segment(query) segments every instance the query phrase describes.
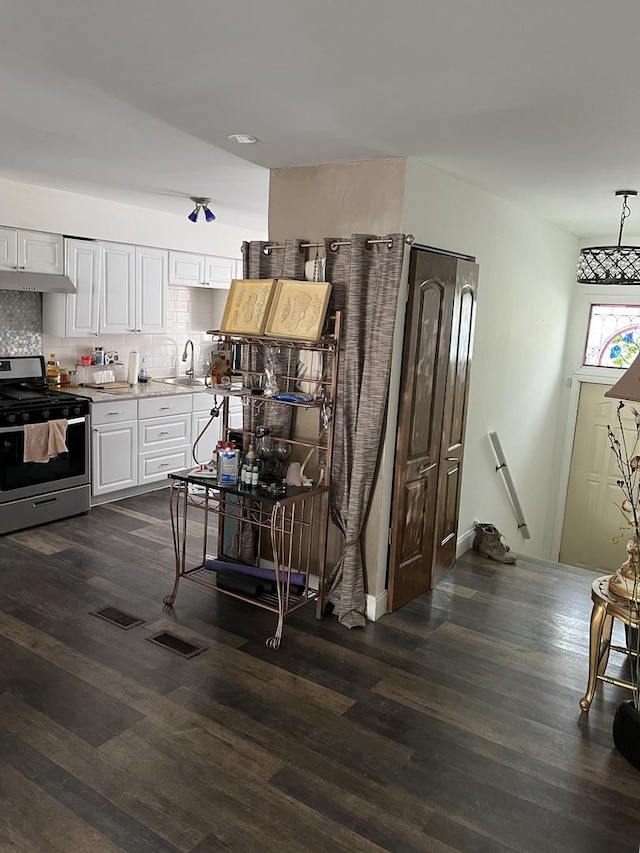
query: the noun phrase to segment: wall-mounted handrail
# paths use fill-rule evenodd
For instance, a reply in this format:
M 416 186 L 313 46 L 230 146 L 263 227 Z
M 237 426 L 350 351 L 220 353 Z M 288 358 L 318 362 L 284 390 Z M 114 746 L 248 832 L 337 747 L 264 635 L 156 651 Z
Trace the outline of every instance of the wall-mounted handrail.
M 530 539 L 531 537 L 509 468 L 506 461 L 501 443 L 497 433 L 494 431 L 489 433 L 489 437 L 497 460 L 496 472 L 501 471 L 516 517 L 518 528 L 524 539 Z

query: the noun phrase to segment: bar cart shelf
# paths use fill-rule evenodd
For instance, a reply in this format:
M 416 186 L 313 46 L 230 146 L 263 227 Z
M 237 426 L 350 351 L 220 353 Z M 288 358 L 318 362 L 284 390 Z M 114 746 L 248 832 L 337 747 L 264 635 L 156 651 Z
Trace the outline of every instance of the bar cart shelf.
M 311 430 L 307 421 L 302 436 L 274 435 L 272 441 L 288 443 L 292 458 L 308 461 L 313 480 L 311 486 L 287 486 L 284 493 L 272 482 L 255 486 L 219 484 L 216 479 L 195 470 L 169 474 L 169 496 L 175 558 L 175 577 L 172 592 L 164 598 L 165 607 L 173 608 L 181 581 L 185 580 L 222 593 L 278 615 L 275 631 L 266 641 L 268 648 L 279 649 L 286 616 L 313 601 L 316 605 L 316 617 L 321 618 L 324 602 L 326 551 L 329 516 L 330 473 L 333 432 L 333 411 L 337 383 L 340 313 L 333 318 L 334 333 L 313 342 L 230 335 L 216 331 L 209 332 L 220 347 L 241 343 L 244 365 L 253 364 L 252 355 L 266 347 L 276 347 L 286 354 L 287 364 L 277 377 L 280 388 L 303 391 L 313 398 L 309 401 L 274 400 L 262 394 L 251 394 L 244 388 L 211 388 L 215 411 L 221 412 L 223 436 L 240 432 L 245 440 L 245 452 L 254 428 L 232 431 L 229 426 L 229 400 L 241 396 L 246 416 L 244 426 L 253 426 L 257 415 L 263 416 L 269 406 L 289 406 L 317 424 L 317 430 Z M 188 565 L 188 521 L 197 513 L 202 513 L 202 541 L 197 564 Z M 296 375 L 299 359 L 307 359 L 308 374 Z M 244 377 L 260 372 L 246 369 Z M 247 541 L 252 546 L 247 557 Z M 223 399 L 219 406 L 216 395 Z

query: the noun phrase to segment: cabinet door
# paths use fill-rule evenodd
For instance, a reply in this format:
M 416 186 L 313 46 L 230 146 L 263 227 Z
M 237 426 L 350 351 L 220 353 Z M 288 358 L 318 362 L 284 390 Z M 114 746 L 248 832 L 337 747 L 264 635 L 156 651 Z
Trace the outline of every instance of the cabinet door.
M 205 285 L 212 287 L 230 289 L 231 280 L 236 276 L 236 259 L 211 256 L 206 256 L 205 261 Z
M 137 485 L 137 465 L 138 461 L 137 444 L 137 421 L 109 424 L 92 428 L 92 495 L 99 495 L 124 489 Z
M 169 251 L 169 284 L 174 285 L 199 286 L 203 286 L 205 278 L 205 256 L 192 253 Z
M 66 247 L 66 264 L 67 274 L 76 287 L 76 294 L 66 295 L 66 337 L 76 337 L 97 336 L 101 277 L 101 248 L 99 244 L 88 241 L 68 240 Z
M 229 429 L 243 429 L 243 416 L 242 401 L 231 398 L 229 401 L 228 422 Z
M 143 247 L 136 247 L 136 331 L 147 333 L 165 332 L 166 328 L 166 311 L 168 287 L 168 254 L 166 250 Z
M 10 228 L 2 227 L 0 230 L 0 269 L 5 270 L 15 270 L 18 264 L 17 257 L 17 230 Z
M 63 239 L 62 235 L 48 233 L 18 230 L 17 237 L 18 268 L 31 272 L 40 273 L 62 274 L 64 270 L 63 249 Z
M 102 262 L 101 266 L 102 282 L 100 306 L 100 331 L 104 333 L 121 334 L 135 332 L 135 246 L 109 243 L 102 245 Z
M 198 463 L 205 463 L 210 461 L 217 443 L 221 436 L 221 418 L 214 418 L 208 426 L 207 425 L 211 418 L 209 411 L 204 411 L 200 412 L 194 412 L 192 416 L 192 442 L 194 445 L 199 436 L 200 436 L 195 450 L 195 455 Z M 202 430 L 206 431 L 201 435 Z

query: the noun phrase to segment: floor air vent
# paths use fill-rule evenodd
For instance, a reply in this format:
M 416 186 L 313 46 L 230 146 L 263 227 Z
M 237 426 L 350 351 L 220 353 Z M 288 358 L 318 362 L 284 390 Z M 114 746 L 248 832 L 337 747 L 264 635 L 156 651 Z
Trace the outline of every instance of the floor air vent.
M 144 620 L 140 619 L 112 606 L 108 606 L 96 611 L 91 611 L 91 615 L 94 615 L 125 630 L 128 630 L 137 626 L 144 624 Z
M 145 638 L 150 642 L 157 644 L 166 649 L 186 658 L 192 658 L 204 651 L 205 647 L 197 646 L 167 631 L 162 631 L 154 636 Z

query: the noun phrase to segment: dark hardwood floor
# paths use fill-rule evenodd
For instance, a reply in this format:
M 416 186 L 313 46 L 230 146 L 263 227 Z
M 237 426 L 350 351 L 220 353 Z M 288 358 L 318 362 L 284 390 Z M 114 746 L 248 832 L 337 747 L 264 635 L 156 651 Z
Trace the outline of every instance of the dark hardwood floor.
M 281 650 L 269 651 L 263 643 L 276 624 L 272 614 L 183 582 L 173 613 L 163 612 L 162 599 L 172 585 L 172 547 L 164 491 L 91 510 L 91 514 L 0 539 L 0 850 L 24 853 L 123 851 L 130 853 L 281 851 L 404 851 L 637 853 L 640 840 L 640 776 L 614 749 L 610 732 L 616 705 L 629 694 L 614 687 L 600 686 L 589 714 L 581 714 L 578 703 L 586 684 L 591 575 L 580 570 L 519 560 L 517 566 L 501 566 L 470 553 L 460 560 L 452 575 L 433 592 L 360 631 L 347 631 L 332 618 L 315 621 L 312 605 L 286 621 Z M 165 627 L 207 649 L 188 661 L 144 640 Z M 125 632 L 89 614 L 91 610 L 111 604 L 145 620 L 144 625 Z

